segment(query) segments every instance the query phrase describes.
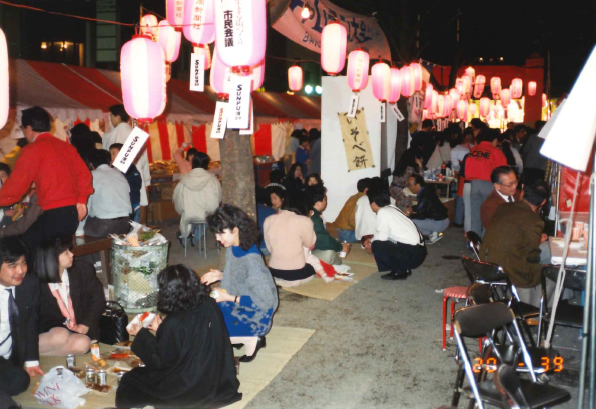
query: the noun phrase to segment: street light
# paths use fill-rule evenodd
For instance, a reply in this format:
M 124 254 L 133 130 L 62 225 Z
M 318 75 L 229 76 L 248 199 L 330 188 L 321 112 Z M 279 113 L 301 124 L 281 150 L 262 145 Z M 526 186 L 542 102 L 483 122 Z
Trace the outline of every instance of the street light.
M 321 95 L 323 90 L 321 86 L 317 85 L 315 88 L 316 93 L 320 95 Z
M 312 85 L 306 85 L 304 89 L 307 94 L 311 94 L 313 90 L 313 89 Z

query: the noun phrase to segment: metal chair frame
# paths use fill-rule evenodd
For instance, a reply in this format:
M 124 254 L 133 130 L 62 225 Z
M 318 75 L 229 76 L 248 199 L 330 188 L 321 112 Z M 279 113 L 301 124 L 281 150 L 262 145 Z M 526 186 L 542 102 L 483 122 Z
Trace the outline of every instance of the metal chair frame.
M 206 221 L 194 221 L 189 223 L 191 226 L 191 230 L 194 230 L 195 226 L 197 226 L 200 232 L 201 226 L 203 231 L 203 236 L 199 240 L 198 244 L 199 254 L 202 254 L 201 247 L 201 241 L 203 242 L 204 258 L 207 258 L 207 245 L 206 241 L 207 223 Z M 190 237 L 186 237 L 184 245 L 184 255 L 186 258 L 187 252 L 187 246 L 189 241 L 191 240 Z

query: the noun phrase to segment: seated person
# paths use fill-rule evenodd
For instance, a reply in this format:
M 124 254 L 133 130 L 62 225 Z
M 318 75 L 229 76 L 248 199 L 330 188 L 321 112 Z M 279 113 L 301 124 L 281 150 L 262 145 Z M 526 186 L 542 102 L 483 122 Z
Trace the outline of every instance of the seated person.
M 337 254 L 342 251 L 349 253 L 350 249 L 350 243 L 340 243 L 327 232 L 321 215 L 327 206 L 327 201 L 326 188 L 321 185 L 315 185 L 306 188 L 306 195 L 315 232 L 317 237 L 314 249 L 312 252 L 313 255 L 326 263 L 336 265 L 342 265 L 342 260 Z
M 193 232 L 191 232 L 191 227 L 190 223 L 194 221 L 205 221 L 208 214 L 214 212 L 217 208 L 222 199 L 222 189 L 220 183 L 215 176 L 207 171 L 210 162 L 210 158 L 206 153 L 198 152 L 194 155 L 192 164 L 193 168 L 190 172 L 181 177 L 174 191 L 173 200 L 176 211 L 181 215 L 179 239 L 183 247 L 191 233 L 194 233 L 191 242 L 193 245 L 197 243 L 205 232 L 197 225 Z
M 506 272 L 512 284 L 516 286 L 521 301 L 539 307 L 541 294 L 541 279 L 543 264 L 549 263 L 550 257 L 550 251 L 548 247 L 548 238 L 544 231 L 545 223 L 539 215 L 538 211 L 548 197 L 548 192 L 543 181 L 539 180 L 532 184 L 526 184 L 523 188 L 523 198 L 516 202 L 503 204 L 498 207 L 484 237 L 480 250 L 480 258 L 485 261 L 500 265 Z M 555 283 L 550 280 L 546 280 L 547 286 L 546 290 L 549 303 L 553 300 L 551 296 Z
M 443 237 L 441 233 L 448 228 L 450 223 L 447 209 L 440 200 L 433 185 L 426 185 L 423 177 L 419 175 L 412 175 L 408 182 L 409 189 L 417 195 L 417 205 L 412 211 L 410 217 L 423 235 L 429 236 L 429 244 L 432 244 L 439 240 Z
M 194 156 L 199 151 L 192 147 L 188 149 L 186 153 L 186 157 L 183 156 L 184 150 L 188 147 L 192 145 L 185 142 L 174 152 L 173 157 L 179 168 L 180 175 L 184 175 L 188 173 L 192 170 L 192 161 Z
M 38 331 L 39 281 L 35 275 L 27 274 L 27 263 L 26 259 L 28 252 L 25 246 L 18 238 L 0 238 L 0 309 L 1 315 L 0 326 L 0 391 L 10 396 L 14 396 L 26 391 L 30 383 L 30 377 L 44 374 L 39 365 Z M 13 330 L 18 332 L 18 337 L 12 337 Z
M 131 214 L 131 219 L 137 222 L 140 220 L 140 201 L 142 185 L 142 178 L 139 171 L 133 163 L 131 163 L 129 169 L 124 175 L 129 185 L 130 191 L 130 199 L 132 207 Z M 115 143 L 110 146 L 111 166 L 124 145 L 120 143 Z
M 284 171 L 283 171 L 279 169 L 276 169 L 272 170 L 269 177 L 270 181 L 270 183 L 264 187 L 267 188 L 265 189 L 272 187 L 279 187 L 285 190 L 286 188 L 283 184 L 284 179 L 285 175 Z
M 232 344 L 245 344 L 246 354 L 240 358 L 240 362 L 250 362 L 255 358 L 258 350 L 266 345 L 265 336 L 271 329 L 273 315 L 278 305 L 278 295 L 275 283 L 257 248 L 259 235 L 256 224 L 239 208 L 229 205 L 223 205 L 207 218 L 210 230 L 214 232 L 218 241 L 226 248 L 224 272 L 213 270 L 203 275 L 201 281 L 208 285 L 221 280 L 221 287 L 227 291 L 221 292 L 216 300 L 221 309 Z
M 277 210 L 272 207 L 267 191 L 263 188 L 257 187 L 256 190 L 257 214 L 257 222 L 260 235 L 259 249 L 264 256 L 270 255 L 268 251 L 264 240 L 263 227 L 266 218 L 272 215 L 277 214 Z
M 310 162 L 310 153 L 309 140 L 307 136 L 301 136 L 299 140 L 300 144 L 296 150 L 295 163 L 301 163 L 304 167 L 303 171 L 303 175 L 307 174 L 308 166 Z
M 423 159 L 423 153 L 417 148 L 410 148 L 403 153 L 398 164 L 393 173 L 394 177 L 390 187 L 390 196 L 396 200 L 396 206 L 406 213 L 411 206 L 416 196 L 412 196 L 408 190 L 408 179 L 414 174 L 424 172 Z
M 84 354 L 89 350 L 91 341 L 99 338 L 99 320 L 105 310 L 105 300 L 103 288 L 97 277 L 93 265 L 82 261 L 73 262 L 72 246 L 71 237 L 46 238 L 40 243 L 35 255 L 35 270 L 40 282 L 41 293 L 40 298 L 39 321 L 39 351 L 41 355 L 56 356 L 77 355 Z
M 88 209 L 89 215 L 84 223 L 84 236 L 104 238 L 111 234 L 127 234 L 130 230 L 129 220 L 131 211 L 130 190 L 128 182 L 120 170 L 110 167 L 111 156 L 107 150 L 96 150 L 90 157 L 91 162 L 94 193 L 88 199 Z
M 14 210 L 14 206 L 4 208 L 0 209 L 0 229 L 5 227 L 12 223 L 12 217 L 16 214 L 16 210 Z M 4 184 L 8 179 L 11 173 L 11 168 L 6 163 L 0 162 L 0 190 Z
M 385 189 L 371 189 L 367 193 L 372 211 L 377 214 L 374 237 L 365 241 L 364 245 L 367 252 L 373 254 L 378 267 L 379 271 L 389 271 L 389 273 L 382 276 L 381 279 L 392 280 L 405 280 L 412 270 L 418 267 L 423 263 L 427 253 L 423 238 L 416 226 L 403 212 L 390 202 L 389 192 Z
M 356 221 L 356 203 L 361 197 L 365 196 L 370 186 L 371 178 L 364 178 L 358 181 L 357 186 L 358 193 L 352 196 L 347 200 L 334 223 L 337 228 L 338 239 L 343 242 L 352 243 L 359 241 L 355 237 Z
M 304 177 L 305 173 L 305 166 L 302 164 L 297 162 L 292 165 L 289 170 L 288 174 L 283 183 L 290 198 L 301 195 L 304 189 L 305 181 Z
M 493 217 L 495 212 L 500 205 L 509 202 L 516 202 L 520 200 L 521 192 L 517 189 L 518 183 L 518 179 L 514 169 L 508 166 L 501 166 L 494 169 L 491 174 L 491 179 L 494 189 L 481 206 L 481 220 L 484 227 L 486 229 L 490 223 Z
M 306 186 L 321 185 L 323 185 L 323 182 L 319 174 L 317 173 L 310 173 L 306 178 Z
M 41 208 L 38 204 L 38 199 L 34 189 L 31 190 L 28 196 L 29 198 L 27 204 L 23 203 L 21 208 L 22 216 L 5 227 L 0 230 L 0 236 L 18 236 L 24 234 L 43 212 Z
M 271 255 L 269 262 L 269 269 L 277 284 L 286 287 L 297 286 L 313 279 L 315 275 L 315 271 L 312 265 L 306 263 L 304 251 L 304 247 L 310 249 L 314 247 L 316 239 L 313 223 L 309 217 L 299 215 L 291 211 L 292 205 L 286 210 L 281 210 L 279 214 L 270 216 L 265 220 L 264 229 L 265 243 Z
M 195 273 L 185 265 L 169 265 L 157 275 L 158 290 L 157 309 L 168 316 L 162 320 L 158 314 L 148 329 L 133 324 L 129 332 L 134 338 L 131 349 L 146 366 L 134 368 L 123 376 L 116 392 L 116 408 L 142 408 L 148 405 L 161 408 L 220 408 L 240 400 L 242 395 L 238 391 L 239 384 L 233 359 L 233 353 L 224 320 L 215 300 L 209 296 L 209 288 L 201 283 Z M 155 335 L 148 330 L 156 331 Z
M 278 213 L 284 206 L 286 199 L 286 192 L 285 188 L 284 188 L 274 186 L 266 188 L 266 190 L 269 195 L 270 200 L 272 208 Z

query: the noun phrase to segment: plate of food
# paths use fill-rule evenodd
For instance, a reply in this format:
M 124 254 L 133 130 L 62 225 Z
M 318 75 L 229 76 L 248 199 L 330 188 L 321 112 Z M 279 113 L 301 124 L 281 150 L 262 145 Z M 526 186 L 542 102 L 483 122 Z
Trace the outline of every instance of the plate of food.
M 129 340 L 127 341 L 122 341 L 114 344 L 114 346 L 120 349 L 131 349 L 131 344 L 132 346 L 133 341 Z

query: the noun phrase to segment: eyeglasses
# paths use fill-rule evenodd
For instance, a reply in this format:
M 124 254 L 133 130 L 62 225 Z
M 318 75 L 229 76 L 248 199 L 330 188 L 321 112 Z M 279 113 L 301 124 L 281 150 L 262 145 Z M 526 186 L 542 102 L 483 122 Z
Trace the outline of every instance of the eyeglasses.
M 514 181 L 508 184 L 499 183 L 499 184 L 508 188 L 511 188 L 518 185 L 519 181 L 517 180 L 515 181 Z

